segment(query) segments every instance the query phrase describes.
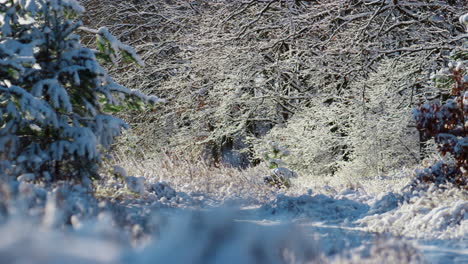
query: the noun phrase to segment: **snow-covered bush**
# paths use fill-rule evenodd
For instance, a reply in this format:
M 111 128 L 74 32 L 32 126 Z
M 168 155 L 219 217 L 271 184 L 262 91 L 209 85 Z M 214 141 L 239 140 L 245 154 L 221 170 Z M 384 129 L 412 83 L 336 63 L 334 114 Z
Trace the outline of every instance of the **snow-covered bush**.
M 307 106 L 300 109 L 287 123 L 285 127 L 276 127 L 266 136 L 271 140 L 278 141 L 291 151 L 291 155 L 285 159 L 292 169 L 311 175 L 343 174 L 362 177 L 374 176 L 417 163 L 420 157 L 417 131 L 411 121 L 411 111 L 418 99 L 434 92 L 429 89 L 420 89 L 425 79 L 420 77 L 425 66 L 429 67 L 429 62 L 424 58 L 415 58 L 408 59 L 387 59 L 382 61 L 375 71 L 364 78 L 355 79 L 349 86 L 347 90 L 335 95 L 332 99 L 327 95 L 318 95 L 309 101 Z
M 310 100 L 309 106 L 301 108 L 288 122 L 285 127 L 275 127 L 267 136 L 268 139 L 279 142 L 292 153 L 288 156 L 282 159 L 294 170 L 314 175 L 332 174 L 336 170 L 347 154 L 343 134 L 344 123 L 346 123 L 348 118 L 340 101 L 329 103 L 322 96 L 318 96 Z
M 159 98 L 146 96 L 136 90 L 130 90 L 116 83 L 99 64 L 97 58 L 116 63 L 120 60 L 127 61 L 134 61 L 143 66 L 142 62 L 131 47 L 121 43 L 104 28 L 97 30 L 84 28 L 79 17 L 85 10 L 76 0 L 1 0 L 0 5 L 0 173 L 1 177 L 15 177 L 22 174 L 33 174 L 36 179 L 42 178 L 53 180 L 62 178 L 87 179 L 96 175 L 102 151 L 108 149 L 114 138 L 120 134 L 121 129 L 128 127 L 124 121 L 110 114 L 125 107 L 137 108 L 145 102 L 155 103 Z M 97 35 L 97 50 L 92 50 L 83 46 L 80 41 L 79 30 L 83 30 Z
M 343 106 L 348 114 L 347 123 L 343 127 L 344 143 L 349 153 L 346 162 L 342 163 L 342 173 L 356 175 L 364 177 L 386 174 L 393 170 L 399 170 L 403 167 L 409 167 L 419 162 L 421 158 L 419 136 L 412 120 L 411 111 L 414 106 L 420 99 L 434 93 L 433 89 L 422 89 L 426 79 L 420 76 L 426 74 L 424 68 L 430 65 L 425 58 L 412 57 L 408 58 L 390 59 L 383 60 L 375 72 L 371 73 L 367 78 L 355 81 L 343 97 Z
M 417 176 L 417 180 L 425 182 L 434 182 L 439 184 L 448 181 L 463 187 L 468 188 L 468 84 L 468 46 L 464 45 L 451 53 L 451 61 L 447 68 L 443 69 L 433 76 L 435 85 L 440 88 L 450 90 L 449 98 L 440 103 L 427 103 L 420 106 L 414 110 L 414 117 L 416 121 L 418 129 L 428 138 L 434 138 L 438 149 L 441 154 L 446 159 L 440 161 L 428 168 L 418 172 Z M 460 21 L 468 28 L 467 15 L 460 17 Z

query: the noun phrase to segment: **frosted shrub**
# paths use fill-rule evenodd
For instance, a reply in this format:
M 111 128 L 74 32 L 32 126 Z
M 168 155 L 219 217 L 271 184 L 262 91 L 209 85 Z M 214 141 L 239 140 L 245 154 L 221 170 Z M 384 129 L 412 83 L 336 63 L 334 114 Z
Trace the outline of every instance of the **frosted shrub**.
M 424 67 L 430 67 L 429 62 L 424 58 L 415 57 L 410 59 L 386 59 L 381 62 L 374 72 L 370 73 L 367 77 L 354 80 L 349 86 L 347 90 L 331 98 L 327 95 L 318 95 L 308 101 L 308 105 L 300 108 L 294 116 L 289 119 L 285 127 L 275 127 L 266 137 L 278 141 L 291 151 L 291 155 L 284 160 L 293 168 L 304 174 L 315 175 L 329 175 L 333 174 L 348 176 L 369 177 L 389 173 L 394 170 L 398 170 L 405 166 L 409 167 L 419 162 L 420 156 L 420 145 L 418 141 L 418 134 L 412 122 L 411 110 L 419 98 L 433 95 L 436 89 L 421 89 L 424 80 L 421 76 Z
M 83 28 L 79 17 L 85 10 L 76 0 L 0 0 L 0 177 L 15 177 L 22 174 L 34 174 L 35 179 L 42 178 L 53 180 L 64 178 L 87 179 L 96 175 L 96 171 L 101 159 L 101 153 L 111 145 L 115 136 L 119 135 L 122 128 L 128 127 L 124 121 L 110 114 L 125 107 L 136 108 L 145 102 L 157 102 L 157 97 L 148 97 L 135 90 L 128 89 L 114 82 L 97 62 L 97 57 L 115 63 L 120 60 L 143 63 L 129 46 L 123 44 L 110 34 L 106 28 L 95 30 Z M 98 50 L 92 50 L 81 45 L 77 30 L 83 30 L 97 35 Z
M 266 137 L 279 142 L 291 151 L 291 155 L 283 158 L 290 165 L 292 169 L 305 173 L 309 173 L 313 175 L 331 174 L 336 170 L 346 154 L 343 137 L 340 133 L 347 118 L 342 107 L 339 103 L 326 104 L 326 98 L 318 97 L 310 100 L 309 106 L 301 108 L 288 122 L 286 127 L 275 127 Z
M 416 121 L 418 129 L 427 137 L 433 138 L 437 144 L 438 150 L 445 158 L 432 166 L 417 173 L 417 180 L 425 182 L 434 182 L 439 184 L 448 181 L 468 189 L 468 124 L 467 120 L 468 116 L 468 50 L 466 46 L 462 46 L 459 50 L 452 52 L 451 57 L 452 62 L 449 63 L 448 68 L 442 70 L 433 76 L 434 81 L 436 86 L 443 89 L 447 88 L 451 90 L 449 98 L 442 103 L 424 104 L 414 110 L 414 117 Z M 460 22 L 464 23 L 468 27 L 465 15 L 460 18 Z
M 355 81 L 343 97 L 343 104 L 346 108 L 349 116 L 348 123 L 343 128 L 346 145 L 350 153 L 346 162 L 343 166 L 342 173 L 356 175 L 364 177 L 374 176 L 388 173 L 393 170 L 398 170 L 405 166 L 411 166 L 419 162 L 420 155 L 417 131 L 412 123 L 411 111 L 417 99 L 423 96 L 422 92 L 431 93 L 431 89 L 422 90 L 418 88 L 422 82 L 421 77 L 422 67 L 427 65 L 424 59 L 418 58 L 410 59 L 389 59 L 383 60 L 375 72 L 371 73 L 366 79 Z

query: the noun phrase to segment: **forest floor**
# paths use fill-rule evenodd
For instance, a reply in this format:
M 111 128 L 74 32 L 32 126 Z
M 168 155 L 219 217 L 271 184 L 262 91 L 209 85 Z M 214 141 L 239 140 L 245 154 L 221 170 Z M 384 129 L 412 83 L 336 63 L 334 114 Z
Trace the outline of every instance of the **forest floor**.
M 93 196 L 84 188 L 63 183 L 47 187 L 24 182 L 13 182 L 2 189 L 10 188 L 17 198 L 3 204 L 4 217 L 0 217 L 0 259 L 2 263 L 197 263 L 468 263 L 468 196 L 466 192 L 453 188 L 429 188 L 410 191 L 404 188 L 412 179 L 405 173 L 360 180 L 358 185 L 350 179 L 331 177 L 313 181 L 298 178 L 289 190 L 279 190 L 266 187 L 261 181 L 261 170 L 251 169 L 250 173 L 230 169 L 215 169 L 226 178 L 200 178 L 207 168 L 199 170 L 192 168 L 191 179 L 183 177 L 161 180 L 165 173 L 173 169 L 162 166 L 158 170 L 160 177 L 145 176 L 145 188 L 139 196 L 133 193 L 118 195 L 119 189 L 106 197 L 104 186 Z M 134 167 L 130 172 L 143 172 Z M 1 198 L 6 201 L 6 190 Z

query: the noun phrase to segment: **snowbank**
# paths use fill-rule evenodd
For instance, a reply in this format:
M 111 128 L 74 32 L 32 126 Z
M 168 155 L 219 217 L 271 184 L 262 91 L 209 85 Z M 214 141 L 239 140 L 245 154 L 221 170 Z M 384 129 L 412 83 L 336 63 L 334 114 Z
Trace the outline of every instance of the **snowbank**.
M 403 202 L 402 197 L 398 197 L 390 195 L 385 196 L 380 200 L 375 203 L 375 210 L 370 212 L 376 213 L 362 218 L 358 222 L 365 226 L 367 230 L 375 232 L 390 232 L 408 237 L 434 239 L 468 239 L 468 196 L 467 192 L 456 188 L 441 189 L 433 186 L 426 190 L 422 190 L 407 194 L 407 199 Z M 393 210 L 389 210 L 381 214 L 379 212 L 382 204 L 387 204 L 387 209 L 393 207 Z M 399 203 L 403 203 L 397 207 L 394 206 Z
M 345 221 L 345 220 L 349 222 L 356 219 L 367 212 L 370 206 L 345 198 L 339 199 L 334 199 L 328 196 L 322 194 L 312 195 L 303 195 L 296 197 L 291 197 L 279 194 L 274 200 L 267 204 L 263 205 L 262 209 L 268 213 L 276 215 L 282 215 L 292 217 L 306 217 L 312 221 L 321 221 L 329 223 L 337 223 Z

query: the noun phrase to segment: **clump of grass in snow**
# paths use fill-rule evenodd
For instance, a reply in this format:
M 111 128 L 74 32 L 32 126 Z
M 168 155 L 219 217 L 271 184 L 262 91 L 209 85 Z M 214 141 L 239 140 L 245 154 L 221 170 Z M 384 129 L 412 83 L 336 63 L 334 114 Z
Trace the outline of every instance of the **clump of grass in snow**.
M 235 198 L 252 199 L 258 201 L 263 201 L 271 198 L 275 190 L 267 186 L 263 182 L 263 177 L 269 174 L 268 168 L 259 166 L 241 170 L 234 168 L 223 166 L 211 166 L 202 160 L 192 161 L 182 154 L 172 153 L 155 157 L 138 160 L 128 156 L 117 154 L 114 161 L 126 170 L 128 175 L 137 176 L 143 176 L 148 184 L 152 184 L 158 182 L 168 182 L 175 190 L 193 194 L 203 194 L 216 199 L 226 199 Z

